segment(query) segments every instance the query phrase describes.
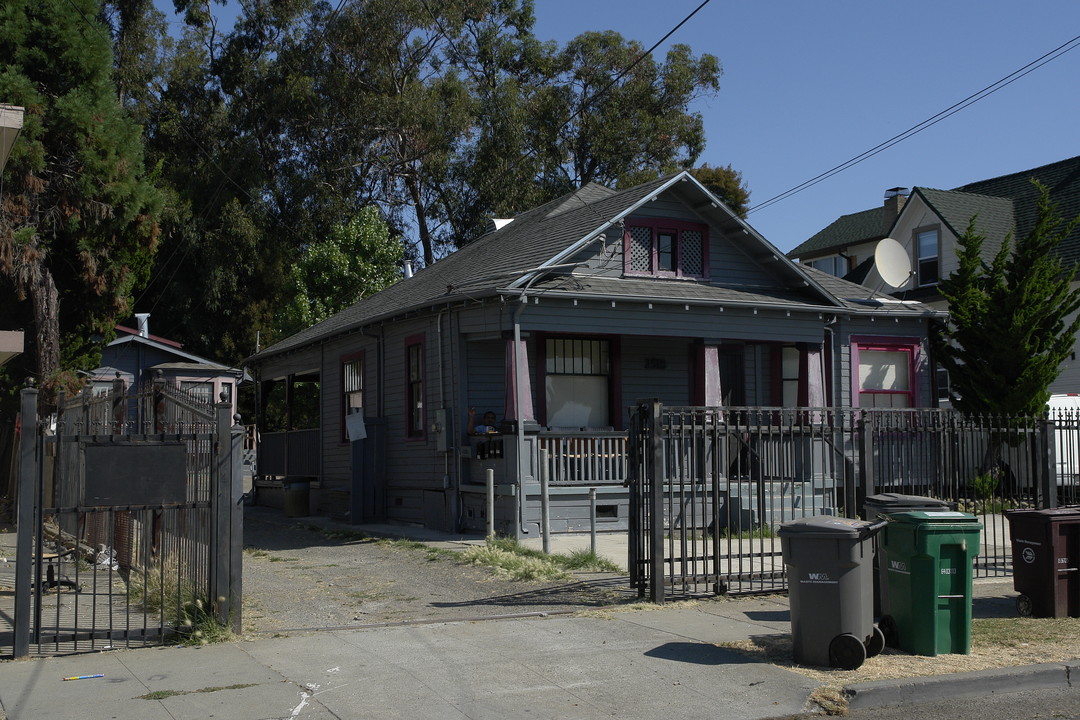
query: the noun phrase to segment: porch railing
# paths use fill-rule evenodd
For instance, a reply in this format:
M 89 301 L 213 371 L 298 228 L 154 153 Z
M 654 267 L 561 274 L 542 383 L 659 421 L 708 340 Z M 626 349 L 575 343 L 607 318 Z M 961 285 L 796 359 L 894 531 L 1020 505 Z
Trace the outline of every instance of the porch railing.
M 978 577 L 1011 574 L 1012 559 L 1006 511 L 1013 508 L 1041 508 L 1080 502 L 1077 479 L 1080 475 L 1080 417 L 1056 411 L 1043 418 L 969 417 L 950 409 L 761 408 L 710 408 L 668 407 L 649 401 L 641 403 L 633 417 L 631 463 L 631 575 L 640 590 L 653 576 L 677 592 L 712 592 L 720 588 L 738 592 L 776 591 L 787 585 L 776 528 L 787 520 L 822 514 L 856 517 L 863 514 L 866 495 L 889 492 L 936 497 L 976 516 L 983 525 L 974 571 Z
M 543 431 L 539 434 L 539 450 L 547 452 L 549 481 L 553 485 L 580 486 L 623 485 L 627 477 L 627 433 L 618 431 L 579 431 L 573 432 Z
M 316 429 L 268 432 L 262 433 L 258 444 L 259 476 L 296 476 L 317 477 L 321 475 L 320 430 Z

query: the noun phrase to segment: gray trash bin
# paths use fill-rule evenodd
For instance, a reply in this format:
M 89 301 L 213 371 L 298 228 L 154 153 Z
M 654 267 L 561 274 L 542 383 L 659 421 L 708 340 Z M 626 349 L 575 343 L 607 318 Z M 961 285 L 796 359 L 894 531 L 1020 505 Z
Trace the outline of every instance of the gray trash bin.
M 787 571 L 794 660 L 799 663 L 853 670 L 861 666 L 867 657 L 874 657 L 884 649 L 884 637 L 874 624 L 871 593 L 872 579 L 872 538 L 886 523 L 829 516 L 814 516 L 782 523 L 777 533 L 781 540 L 783 558 Z
M 871 522 L 894 513 L 919 511 L 930 512 L 956 510 L 956 503 L 930 497 L 889 492 L 866 496 L 864 503 L 864 517 Z M 882 555 L 878 544 L 880 540 L 875 536 L 874 540 L 873 577 L 873 609 L 875 618 L 889 613 L 889 602 L 887 596 L 886 572 L 881 561 Z

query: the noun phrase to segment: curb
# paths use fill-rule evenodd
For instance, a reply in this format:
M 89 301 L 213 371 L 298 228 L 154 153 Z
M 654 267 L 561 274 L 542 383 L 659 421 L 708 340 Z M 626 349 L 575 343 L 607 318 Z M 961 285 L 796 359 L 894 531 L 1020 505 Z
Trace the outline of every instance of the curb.
M 1074 687 L 1073 678 L 1080 684 L 1080 659 L 1061 663 L 1050 663 L 1017 667 L 993 669 L 946 675 L 866 682 L 846 686 L 843 691 L 851 708 L 864 708 L 907 705 L 942 700 L 1059 687 Z

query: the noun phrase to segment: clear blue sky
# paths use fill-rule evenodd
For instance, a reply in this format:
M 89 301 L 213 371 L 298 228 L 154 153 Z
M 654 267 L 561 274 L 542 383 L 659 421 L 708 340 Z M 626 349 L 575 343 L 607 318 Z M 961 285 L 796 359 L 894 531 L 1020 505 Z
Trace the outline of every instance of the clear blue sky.
M 751 192 L 751 205 L 762 203 L 894 137 L 1080 35 L 1080 1 L 1052 0 L 1022 3 L 1011 0 L 910 0 L 906 2 L 805 0 L 749 1 L 713 0 L 669 39 L 717 56 L 724 69 L 719 95 L 697 106 L 705 120 L 707 148 L 699 161 L 740 170 Z M 856 166 L 747 217 L 751 225 L 785 253 L 840 216 L 877 206 L 887 188 L 918 185 L 946 189 L 1080 155 L 1080 51 L 1079 47 L 969 107 Z M 537 0 L 536 36 L 564 41 L 587 29 L 613 29 L 650 47 L 698 6 L 702 0 Z
M 696 105 L 705 120 L 707 147 L 699 162 L 734 167 L 751 190 L 751 205 L 760 204 L 908 130 L 1080 35 L 1080 3 L 1076 0 L 909 0 L 905 2 L 808 0 L 712 0 L 667 41 L 689 44 L 694 52 L 717 55 L 724 69 L 719 95 Z M 1080 155 L 1080 51 L 1079 47 L 915 136 L 791 197 L 750 214 L 748 222 L 785 253 L 841 215 L 877 206 L 887 188 L 918 185 L 946 189 Z M 611 29 L 649 48 L 701 4 L 701 0 L 536 0 L 536 36 L 564 43 L 584 31 Z

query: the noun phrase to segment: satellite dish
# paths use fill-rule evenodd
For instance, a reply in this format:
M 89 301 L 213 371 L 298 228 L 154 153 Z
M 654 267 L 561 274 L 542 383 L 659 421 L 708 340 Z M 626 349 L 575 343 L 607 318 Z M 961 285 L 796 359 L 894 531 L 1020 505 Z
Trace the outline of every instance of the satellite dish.
M 875 268 L 885 284 L 893 288 L 898 288 L 907 281 L 911 273 L 911 262 L 907 252 L 899 242 L 894 239 L 886 237 L 877 244 L 874 253 Z

